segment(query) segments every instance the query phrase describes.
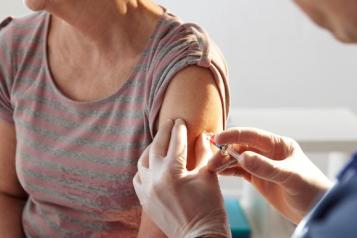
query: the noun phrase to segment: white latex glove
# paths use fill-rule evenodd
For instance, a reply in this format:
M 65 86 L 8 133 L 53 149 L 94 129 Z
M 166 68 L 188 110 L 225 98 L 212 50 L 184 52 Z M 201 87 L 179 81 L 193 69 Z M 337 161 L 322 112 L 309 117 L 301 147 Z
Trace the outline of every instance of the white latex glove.
M 168 122 L 160 128 L 153 142 L 145 151 L 142 155 L 138 163 L 138 171 L 133 181 L 135 190 L 138 196 L 144 211 L 168 237 L 179 238 L 214 237 L 231 237 L 223 204 L 223 200 L 218 183 L 217 175 L 208 171 L 206 167 L 189 172 L 186 168 L 187 156 L 187 130 L 185 124 L 181 119 L 174 122 Z M 209 143 L 202 136 L 200 140 L 200 154 L 207 158 L 211 156 Z
M 308 158 L 295 140 L 273 134 L 269 132 L 253 128 L 233 128 L 215 136 L 216 143 L 221 144 L 232 144 L 234 149 L 242 155 L 238 166 L 226 170 L 221 173 L 224 175 L 235 175 L 242 176 L 252 184 L 273 206 L 294 223 L 298 223 L 321 197 L 333 184 Z M 209 162 L 208 167 L 213 171 L 220 167 L 227 159 L 219 153 Z

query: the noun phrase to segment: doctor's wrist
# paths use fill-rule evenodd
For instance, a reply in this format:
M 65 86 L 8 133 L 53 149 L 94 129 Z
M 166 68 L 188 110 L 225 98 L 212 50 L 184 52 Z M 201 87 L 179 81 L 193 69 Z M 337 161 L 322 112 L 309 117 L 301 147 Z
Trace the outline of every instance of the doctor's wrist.
M 186 230 L 184 237 L 185 238 L 199 238 L 197 237 L 204 238 L 231 238 L 231 234 L 230 227 L 228 221 L 227 215 L 222 204 L 222 208 L 211 209 L 209 214 L 192 223 L 188 223 L 184 230 Z

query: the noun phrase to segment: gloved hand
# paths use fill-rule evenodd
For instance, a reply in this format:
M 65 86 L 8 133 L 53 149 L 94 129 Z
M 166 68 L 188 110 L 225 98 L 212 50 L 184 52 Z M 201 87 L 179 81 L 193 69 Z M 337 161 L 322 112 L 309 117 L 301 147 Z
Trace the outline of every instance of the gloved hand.
M 138 163 L 138 171 L 133 181 L 134 187 L 144 211 L 168 237 L 183 238 L 210 237 L 230 237 L 229 227 L 227 223 L 226 214 L 224 209 L 223 200 L 218 183 L 217 175 L 208 171 L 206 166 L 202 167 L 190 172 L 186 170 L 187 154 L 187 130 L 183 120 L 176 120 L 175 123 L 171 122 L 167 122 L 164 126 L 160 128 L 153 142 L 145 151 L 142 155 Z M 202 136 L 200 139 L 197 153 L 206 158 L 212 156 L 209 143 Z
M 243 177 L 258 189 L 257 190 L 279 211 L 287 218 L 297 224 L 332 185 L 332 183 L 307 157 L 303 152 L 299 145 L 292 139 L 272 134 L 266 131 L 250 128 L 236 128 L 224 132 L 215 136 L 215 140 L 217 144 L 232 144 L 234 149 L 241 154 L 241 159 L 238 165 L 222 172 L 222 175 L 237 175 Z M 209 161 L 208 166 L 211 171 L 215 171 L 218 168 L 229 158 L 225 157 L 219 153 L 213 159 Z

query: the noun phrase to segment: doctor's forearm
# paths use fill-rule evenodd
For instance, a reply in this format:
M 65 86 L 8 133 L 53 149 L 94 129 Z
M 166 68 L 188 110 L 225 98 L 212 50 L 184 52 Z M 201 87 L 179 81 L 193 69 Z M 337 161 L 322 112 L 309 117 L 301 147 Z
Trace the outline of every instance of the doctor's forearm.
M 22 221 L 22 212 L 25 204 L 24 200 L 13 197 L 0 193 L 0 237 L 13 238 L 20 238 L 25 237 L 23 232 Z

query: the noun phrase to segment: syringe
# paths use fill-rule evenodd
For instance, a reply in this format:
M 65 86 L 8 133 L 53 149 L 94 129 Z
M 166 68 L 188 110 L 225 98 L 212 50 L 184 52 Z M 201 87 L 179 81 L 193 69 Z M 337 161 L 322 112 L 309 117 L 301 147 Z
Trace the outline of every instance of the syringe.
M 215 136 L 211 136 L 209 139 L 211 144 L 218 148 L 222 154 L 223 155 L 229 155 L 230 157 L 225 163 L 218 167 L 215 171 L 217 173 L 219 173 L 229 168 L 236 166 L 241 158 L 241 155 L 234 150 L 232 145 L 227 144 L 223 145 L 220 145 L 215 142 L 214 137 Z

